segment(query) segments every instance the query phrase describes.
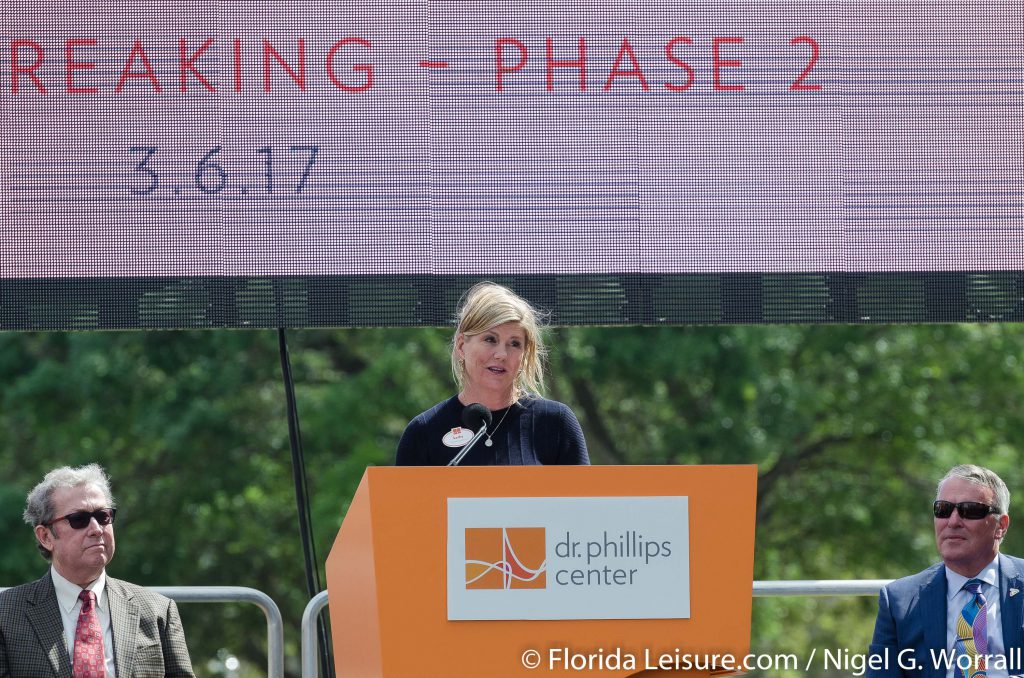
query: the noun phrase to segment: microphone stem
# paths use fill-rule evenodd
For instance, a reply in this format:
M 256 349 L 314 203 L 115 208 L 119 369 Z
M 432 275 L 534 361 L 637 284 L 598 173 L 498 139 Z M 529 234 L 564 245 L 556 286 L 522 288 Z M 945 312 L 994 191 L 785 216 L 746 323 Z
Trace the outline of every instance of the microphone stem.
M 487 432 L 487 425 L 485 422 L 472 438 L 448 464 L 448 466 L 457 466 L 471 449 Z

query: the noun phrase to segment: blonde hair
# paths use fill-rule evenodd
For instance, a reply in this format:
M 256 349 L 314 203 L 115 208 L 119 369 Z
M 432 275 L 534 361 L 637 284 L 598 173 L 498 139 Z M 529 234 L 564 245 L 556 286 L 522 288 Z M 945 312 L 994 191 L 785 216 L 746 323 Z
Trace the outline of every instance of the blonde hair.
M 460 390 L 465 384 L 465 364 L 456 354 L 455 347 L 459 334 L 475 336 L 504 323 L 517 322 L 523 329 L 525 336 L 523 361 L 514 383 L 513 398 L 517 402 L 523 395 L 540 396 L 544 386 L 544 363 L 546 352 L 542 337 L 542 326 L 539 314 L 529 303 L 507 288 L 490 282 L 481 282 L 470 288 L 462 298 L 456 317 L 456 327 L 452 342 L 451 358 L 453 375 Z

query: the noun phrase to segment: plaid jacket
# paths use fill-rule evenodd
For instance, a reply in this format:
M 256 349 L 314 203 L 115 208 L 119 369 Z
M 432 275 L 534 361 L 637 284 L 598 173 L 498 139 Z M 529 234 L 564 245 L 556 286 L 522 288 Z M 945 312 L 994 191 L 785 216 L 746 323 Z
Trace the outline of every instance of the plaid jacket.
M 181 623 L 175 603 L 169 599 L 146 589 L 108 576 L 106 587 L 109 602 L 117 678 L 194 677 Z M 0 678 L 72 678 L 71 657 L 64 638 L 63 624 L 51 576 L 48 571 L 42 579 L 0 592 Z

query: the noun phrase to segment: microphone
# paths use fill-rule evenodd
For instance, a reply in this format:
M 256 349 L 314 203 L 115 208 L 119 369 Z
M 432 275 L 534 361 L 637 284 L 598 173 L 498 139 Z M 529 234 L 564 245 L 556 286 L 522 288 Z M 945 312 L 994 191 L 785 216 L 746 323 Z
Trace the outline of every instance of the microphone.
M 462 419 L 463 425 L 472 430 L 479 430 L 480 425 L 489 426 L 492 422 L 492 413 L 488 408 L 479 403 L 472 403 L 464 408 L 462 415 Z
M 490 410 L 485 406 L 479 403 L 473 403 L 465 407 L 462 413 L 462 424 L 471 430 L 476 430 L 475 435 L 459 452 L 448 464 L 448 466 L 454 466 L 458 465 L 474 445 L 486 434 L 488 427 L 492 421 L 492 415 Z

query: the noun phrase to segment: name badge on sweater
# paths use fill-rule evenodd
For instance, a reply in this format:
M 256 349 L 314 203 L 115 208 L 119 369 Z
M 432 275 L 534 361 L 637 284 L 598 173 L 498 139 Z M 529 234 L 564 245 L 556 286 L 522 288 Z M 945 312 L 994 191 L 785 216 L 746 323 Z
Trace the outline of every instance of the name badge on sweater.
M 445 446 L 456 448 L 460 448 L 466 445 L 472 438 L 474 434 L 469 428 L 457 427 L 452 429 L 444 435 L 442 441 Z

